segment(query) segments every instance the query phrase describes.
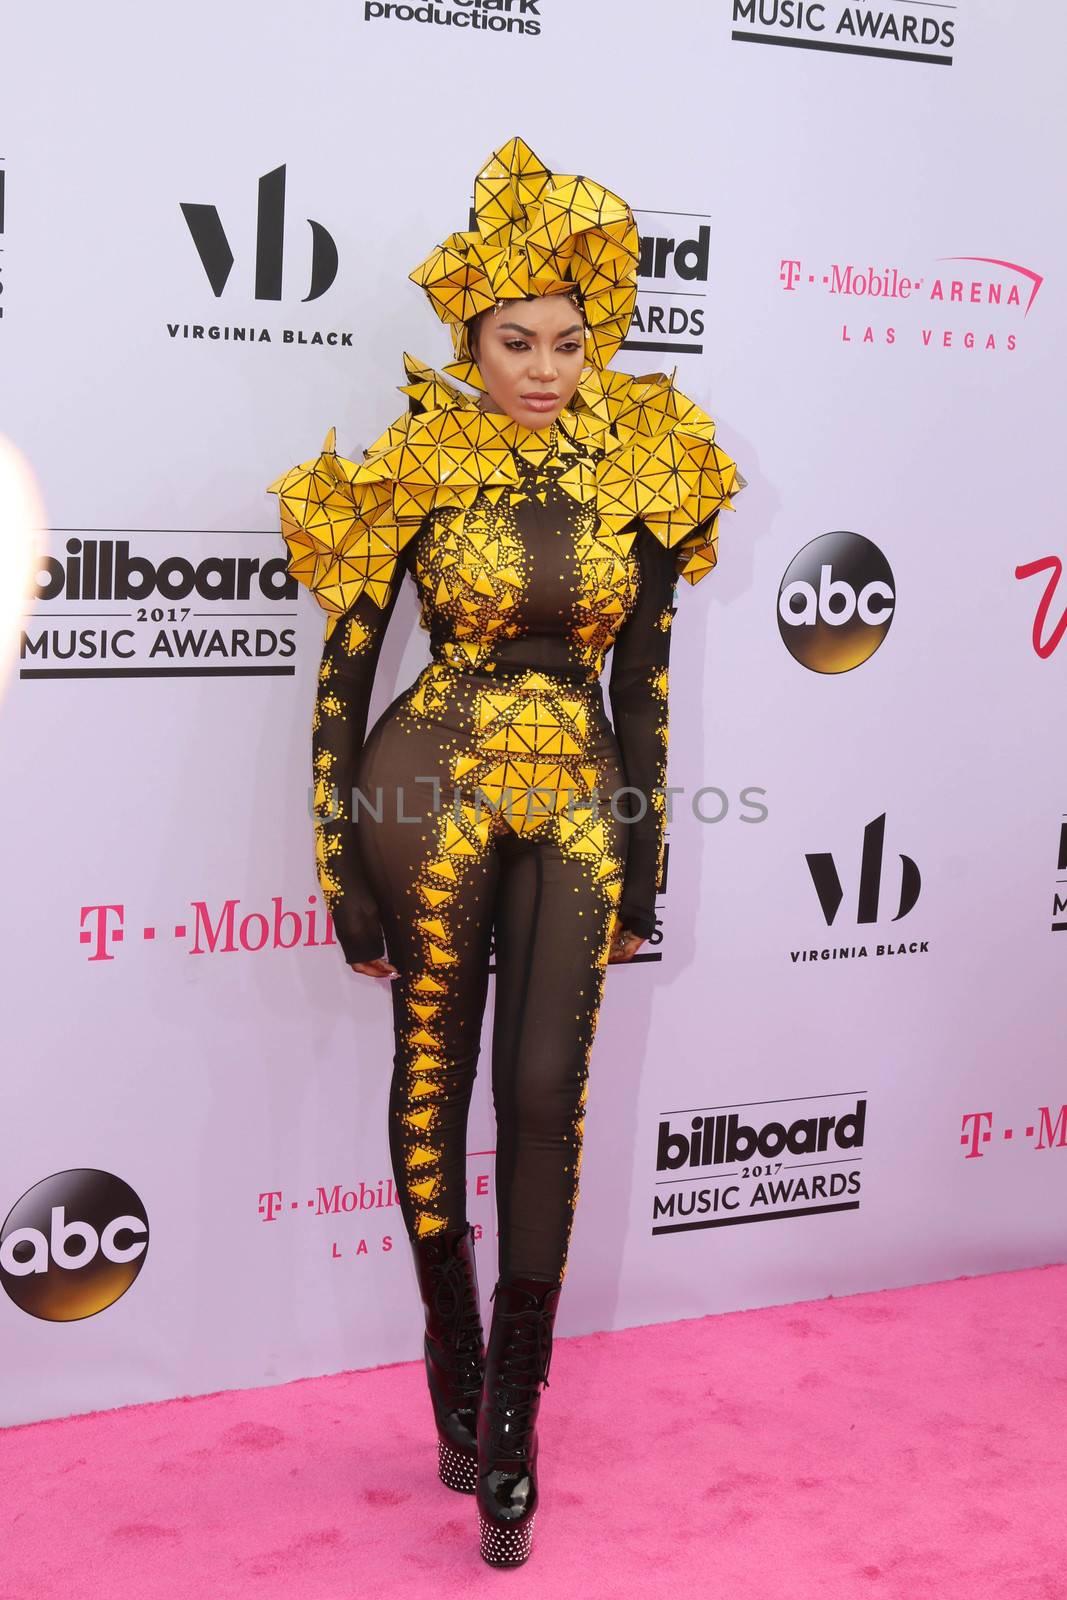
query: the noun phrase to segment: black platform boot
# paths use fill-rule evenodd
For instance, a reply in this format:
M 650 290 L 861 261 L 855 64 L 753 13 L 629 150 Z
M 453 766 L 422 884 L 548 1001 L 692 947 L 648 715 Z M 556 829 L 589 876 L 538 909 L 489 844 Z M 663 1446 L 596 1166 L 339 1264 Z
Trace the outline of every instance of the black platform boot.
M 562 1284 L 519 1276 L 502 1277 L 493 1292 L 493 1313 L 488 1343 L 484 1386 L 478 1414 L 478 1467 L 477 1490 L 481 1555 L 488 1564 L 500 1567 L 518 1566 L 529 1557 L 538 1498 L 536 1471 L 538 1445 L 536 1427 L 542 1382 L 547 1386 L 555 1317 Z
M 451 1229 L 411 1243 L 426 1319 L 424 1347 L 427 1379 L 438 1432 L 438 1471 L 442 1482 L 456 1491 L 474 1493 L 477 1479 L 477 1410 L 482 1387 L 485 1353 L 479 1302 L 472 1229 L 468 1225 L 461 1230 Z

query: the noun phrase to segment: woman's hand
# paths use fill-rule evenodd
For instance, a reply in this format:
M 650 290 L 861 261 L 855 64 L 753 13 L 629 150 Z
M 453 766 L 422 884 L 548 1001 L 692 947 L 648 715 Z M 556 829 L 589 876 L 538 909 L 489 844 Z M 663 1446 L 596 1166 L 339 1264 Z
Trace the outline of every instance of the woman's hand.
M 374 977 L 392 977 L 399 976 L 398 969 L 394 966 L 383 956 L 370 962 L 360 963 L 350 963 L 351 969 L 355 972 Z
M 609 964 L 631 960 L 645 940 L 622 926 L 616 913 L 614 920 L 613 933 L 608 958 Z

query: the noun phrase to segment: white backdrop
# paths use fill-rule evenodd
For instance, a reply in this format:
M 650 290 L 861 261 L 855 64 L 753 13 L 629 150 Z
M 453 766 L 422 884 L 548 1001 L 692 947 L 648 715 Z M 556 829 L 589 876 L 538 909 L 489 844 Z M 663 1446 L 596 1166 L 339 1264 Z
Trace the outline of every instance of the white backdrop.
M 1058 508 L 1065 358 L 1061 70 L 1067 27 L 1061 5 L 897 5 L 875 40 L 864 7 L 827 4 L 823 32 L 791 28 L 773 5 L 613 0 L 211 6 L 192 0 L 166 39 L 142 8 L 112 1 L 94 9 L 20 7 L 4 31 L 11 71 L 0 126 L 2 419 L 43 496 L 53 565 L 23 618 L 22 648 L 3 697 L 7 1017 L 0 1176 L 4 1421 L 22 1420 L 417 1357 L 422 1323 L 406 1239 L 387 1181 L 386 1106 L 392 1046 L 387 987 L 351 973 L 323 937 L 305 785 L 322 613 L 266 565 L 283 553 L 267 482 L 317 451 L 329 426 L 354 456 L 403 408 L 401 351 L 440 365 L 448 336 L 406 274 L 465 215 L 475 168 L 515 132 L 557 170 L 586 171 L 630 200 L 662 276 L 645 276 L 626 370 L 666 370 L 712 414 L 750 484 L 723 523 L 718 571 L 679 598 L 672 657 L 671 784 L 678 785 L 659 935 L 644 961 L 610 971 L 593 1064 L 582 1187 L 558 1331 L 578 1333 L 1065 1259 L 1064 1067 L 1067 777 L 1063 721 L 1067 644 L 1048 649 L 1067 601 L 1062 583 L 1035 637 L 1035 615 L 1055 570 L 1015 571 L 1067 554 Z M 784 643 L 839 636 L 834 624 L 779 627 L 778 588 L 799 551 L 832 532 L 862 535 L 892 570 L 893 618 L 877 651 L 848 671 L 811 670 Z M 144 1211 L 122 1235 L 134 1282 L 104 1310 L 68 1321 L 104 1256 L 13 1235 L 30 1217 L 114 1221 L 118 1188 L 104 1179 L 39 1184 L 76 1168 L 114 1175 Z M 699 1166 L 656 1167 L 699 1117 L 767 1127 L 854 1114 L 848 1140 L 707 1151 Z M 486 1297 L 495 1265 L 487 1054 L 470 1123 L 470 1200 Z M 371 719 L 417 674 L 427 651 L 409 590 L 387 636 Z M 311 218 L 337 249 L 337 276 L 313 300 Z M 884 862 L 864 875 L 866 920 L 858 921 L 864 829 L 884 815 Z M 917 903 L 896 921 L 906 856 L 922 879 Z M 142 595 L 120 596 L 115 563 L 138 557 Z M 205 267 L 182 205 L 209 231 Z M 281 238 L 281 297 L 268 280 Z

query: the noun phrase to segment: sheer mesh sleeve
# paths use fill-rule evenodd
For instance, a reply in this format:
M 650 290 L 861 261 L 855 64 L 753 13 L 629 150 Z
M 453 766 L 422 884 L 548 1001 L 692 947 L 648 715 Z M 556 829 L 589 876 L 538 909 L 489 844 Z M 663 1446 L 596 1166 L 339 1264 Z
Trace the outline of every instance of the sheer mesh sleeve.
M 346 962 L 369 962 L 384 954 L 385 946 L 378 908 L 370 892 L 359 848 L 359 829 L 367 823 L 353 820 L 353 785 L 366 734 L 370 698 L 384 636 L 402 586 L 406 564 L 402 556 L 396 563 L 383 608 L 364 591 L 347 612 L 330 618 L 323 647 L 313 719 L 312 756 L 317 876 Z
M 677 572 L 677 553 L 664 547 L 649 531 L 640 529 L 635 545 L 641 564 L 640 587 L 636 605 L 620 629 L 611 652 L 609 699 L 628 786 L 637 792 L 618 804 L 619 813 L 629 816 L 627 862 L 619 912 L 621 925 L 644 939 L 651 935 L 656 927 L 655 902 L 663 867 L 668 729 L 668 664 Z

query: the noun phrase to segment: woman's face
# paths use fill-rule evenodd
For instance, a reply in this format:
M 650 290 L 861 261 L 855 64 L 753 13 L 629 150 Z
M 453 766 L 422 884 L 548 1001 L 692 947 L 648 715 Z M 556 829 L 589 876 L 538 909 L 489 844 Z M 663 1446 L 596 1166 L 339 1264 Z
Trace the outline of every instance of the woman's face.
M 475 348 L 477 365 L 487 390 L 487 398 L 481 401 L 482 409 L 501 411 L 528 428 L 547 429 L 573 397 L 586 362 L 583 315 L 568 295 L 558 293 L 527 300 L 512 300 L 484 314 L 477 326 Z

